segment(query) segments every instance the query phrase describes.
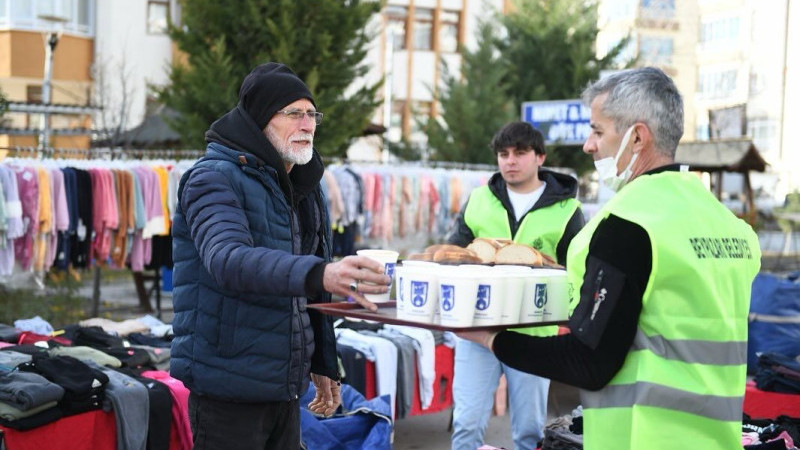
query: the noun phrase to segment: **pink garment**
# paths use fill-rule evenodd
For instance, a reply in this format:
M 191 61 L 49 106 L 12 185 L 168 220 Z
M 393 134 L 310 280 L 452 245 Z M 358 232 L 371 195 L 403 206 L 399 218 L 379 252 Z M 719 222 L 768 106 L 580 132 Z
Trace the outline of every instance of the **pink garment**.
M 119 220 L 116 198 L 112 175 L 109 169 L 95 168 L 89 170 L 92 182 L 93 204 L 93 226 L 95 235 L 92 246 L 92 251 L 94 258 L 98 261 L 106 261 L 110 255 L 111 245 L 111 236 L 112 230 L 118 228 Z
M 437 218 L 440 206 L 441 198 L 439 191 L 436 184 L 432 178 L 428 180 L 430 189 L 429 190 L 430 201 L 428 231 L 431 232 L 435 229 L 436 219 Z
M 53 223 L 54 231 L 51 235 L 50 245 L 46 254 L 45 262 L 44 266 L 45 270 L 49 270 L 56 258 L 57 245 L 59 232 L 62 233 L 66 232 L 69 227 L 69 214 L 63 173 L 60 169 L 54 168 L 50 170 L 51 176 L 51 183 L 53 214 Z
M 779 440 L 783 440 L 785 444 L 787 449 L 791 449 L 795 448 L 793 439 L 792 438 L 786 431 L 782 431 L 778 436 L 774 438 L 767 441 L 767 442 L 771 442 Z
M 396 195 L 395 194 L 398 185 L 396 181 L 396 177 L 392 175 L 387 175 L 388 181 L 385 194 L 382 215 L 382 222 L 383 236 L 387 242 L 391 241 L 393 238 L 393 213 Z
M 144 167 L 134 167 L 131 170 L 138 180 L 138 184 L 143 198 L 144 204 L 146 223 L 144 229 L 137 229 L 134 234 L 130 256 L 131 270 L 136 271 L 143 271 L 145 265 L 149 264 L 152 258 L 152 236 L 154 232 L 159 225 L 163 228 L 163 209 L 159 183 L 157 174 L 151 169 Z
M 374 194 L 373 203 L 370 207 L 370 209 L 373 213 L 373 222 L 372 231 L 370 237 L 376 238 L 382 236 L 382 229 L 383 221 L 380 214 L 383 201 L 383 191 L 384 185 L 382 177 L 379 175 L 373 175 L 374 179 Z
M 35 169 L 24 167 L 14 167 L 17 180 L 19 197 L 22 205 L 23 236 L 14 241 L 15 251 L 15 259 L 25 271 L 30 270 L 32 266 L 34 245 L 34 238 L 38 231 L 39 203 L 39 194 L 38 179 Z
M 143 377 L 154 379 L 164 383 L 169 389 L 173 399 L 172 410 L 172 414 L 173 424 L 172 431 L 177 432 L 182 449 L 191 450 L 193 445 L 192 433 L 189 420 L 188 407 L 189 390 L 184 385 L 181 381 L 174 378 L 164 371 L 145 371 L 141 373 Z
M 142 191 L 147 220 L 147 224 L 143 231 L 143 239 L 149 239 L 153 236 L 163 232 L 164 228 L 164 216 L 160 183 L 156 172 L 150 168 L 142 166 L 131 169 L 139 175 L 140 184 Z

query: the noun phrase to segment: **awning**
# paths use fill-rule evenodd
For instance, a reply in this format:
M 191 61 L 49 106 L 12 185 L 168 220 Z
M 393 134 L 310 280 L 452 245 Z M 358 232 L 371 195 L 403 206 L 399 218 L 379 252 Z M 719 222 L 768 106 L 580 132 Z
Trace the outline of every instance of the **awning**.
M 704 141 L 680 143 L 676 151 L 675 162 L 683 164 L 688 164 L 691 170 L 710 172 L 744 172 L 751 171 L 764 172 L 767 164 L 750 139 L 731 139 L 727 140 Z

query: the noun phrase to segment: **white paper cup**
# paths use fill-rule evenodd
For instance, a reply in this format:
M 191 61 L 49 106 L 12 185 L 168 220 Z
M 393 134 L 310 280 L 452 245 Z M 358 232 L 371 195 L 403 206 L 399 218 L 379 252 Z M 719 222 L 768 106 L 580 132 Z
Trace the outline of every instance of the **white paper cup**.
M 491 267 L 480 266 L 472 269 L 481 275 L 478 278 L 479 285 L 475 302 L 475 309 L 473 321 L 473 326 L 484 326 L 497 325 L 502 323 L 502 313 L 504 308 L 509 279 L 506 274 L 499 271 L 493 270 Z
M 472 270 L 455 267 L 450 267 L 449 270 L 440 270 L 439 287 L 440 323 L 445 326 L 460 327 L 467 327 L 472 326 L 478 289 L 478 274 Z
M 532 270 L 529 267 L 517 266 L 510 267 L 506 266 L 494 266 L 492 269 L 507 278 L 506 292 L 501 317 L 502 315 L 501 324 L 514 324 L 519 323 L 521 308 L 526 286 L 526 279 Z
M 356 255 L 368 257 L 384 265 L 385 274 L 394 280 L 394 273 L 397 260 L 399 253 L 391 250 L 365 249 L 363 250 L 358 250 Z M 391 284 L 386 294 L 371 294 L 363 293 L 366 299 L 372 302 L 386 302 L 390 300 Z M 365 284 L 371 284 L 373 283 L 363 282 Z
M 569 297 L 569 290 L 566 271 L 550 269 L 548 272 L 547 295 L 547 301 L 545 305 L 543 321 L 563 321 L 568 319 Z
M 526 284 L 519 319 L 519 323 L 530 323 L 541 322 L 545 320 L 544 316 L 545 306 L 548 300 L 548 288 L 549 274 L 545 273 L 539 269 L 532 269 L 529 274 L 525 276 L 525 282 Z
M 439 286 L 438 275 L 428 267 L 416 266 L 402 266 L 396 268 L 400 281 L 399 287 L 402 292 L 402 300 L 397 301 L 402 303 L 402 309 L 398 309 L 398 318 L 424 323 L 433 323 L 439 294 Z

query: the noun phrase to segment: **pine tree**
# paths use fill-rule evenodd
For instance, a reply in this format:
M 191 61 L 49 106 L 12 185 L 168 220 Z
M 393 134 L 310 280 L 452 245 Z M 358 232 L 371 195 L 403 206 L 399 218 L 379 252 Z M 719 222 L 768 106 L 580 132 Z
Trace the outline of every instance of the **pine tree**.
M 505 37 L 496 41 L 508 74 L 507 83 L 508 93 L 517 109 L 526 101 L 576 99 L 590 82 L 598 79 L 601 71 L 616 68 L 616 61 L 628 40 L 624 40 L 611 49 L 603 58 L 597 58 L 595 44 L 598 31 L 597 24 L 597 2 L 582 0 L 514 0 L 510 13 L 501 18 L 506 30 Z M 548 149 L 547 165 L 571 167 L 581 173 L 592 168 L 591 159 L 573 146 Z
M 235 105 L 241 80 L 257 65 L 269 61 L 283 62 L 292 68 L 310 87 L 319 110 L 325 114 L 323 122 L 317 129 L 315 145 L 322 155 L 344 156 L 350 140 L 360 135 L 368 123 L 377 105 L 375 94 L 380 83 L 359 85 L 352 90 L 353 81 L 365 75 L 368 69 L 364 63 L 368 43 L 372 37 L 367 26 L 370 19 L 381 8 L 381 3 L 369 0 L 182 0 L 182 27 L 171 27 L 170 36 L 187 59 L 173 63 L 169 71 L 170 85 L 155 89 L 160 100 L 181 114 L 171 125 L 181 134 L 184 145 L 203 146 L 203 135 L 211 123 Z
M 445 73 L 444 86 L 439 98 L 442 113 L 440 119 L 429 119 L 426 125 L 428 144 L 432 151 L 430 156 L 431 160 L 453 161 L 473 163 L 495 163 L 494 154 L 488 148 L 489 142 L 498 129 L 516 117 L 518 113 L 511 103 L 506 93 L 511 89 L 507 84 L 507 70 L 501 62 L 495 46 L 496 22 L 485 21 L 480 23 L 478 28 L 477 45 L 474 51 L 462 50 L 462 61 L 461 74 Z

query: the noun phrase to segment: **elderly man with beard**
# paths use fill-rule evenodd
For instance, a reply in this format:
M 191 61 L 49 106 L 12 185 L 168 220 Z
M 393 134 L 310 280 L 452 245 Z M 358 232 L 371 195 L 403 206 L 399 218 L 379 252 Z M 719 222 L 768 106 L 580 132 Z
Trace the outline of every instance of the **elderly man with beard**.
M 211 125 L 206 134 L 207 152 L 181 179 L 173 228 L 174 278 L 174 334 L 170 373 L 190 389 L 189 412 L 195 448 L 212 449 L 300 449 L 299 399 L 307 390 L 311 379 L 318 395 L 308 408 L 328 416 L 333 413 L 340 403 L 335 339 L 331 319 L 307 308 L 309 302 L 329 302 L 331 294 L 353 297 L 360 305 L 375 310 L 376 306 L 365 299 L 363 293 L 385 294 L 391 281 L 380 264 L 365 257 L 350 256 L 333 263 L 328 209 L 319 184 L 324 170 L 320 156 L 313 148 L 314 131 L 323 119 L 306 84 L 284 64 L 268 63 L 257 66 L 241 83 L 238 105 Z

